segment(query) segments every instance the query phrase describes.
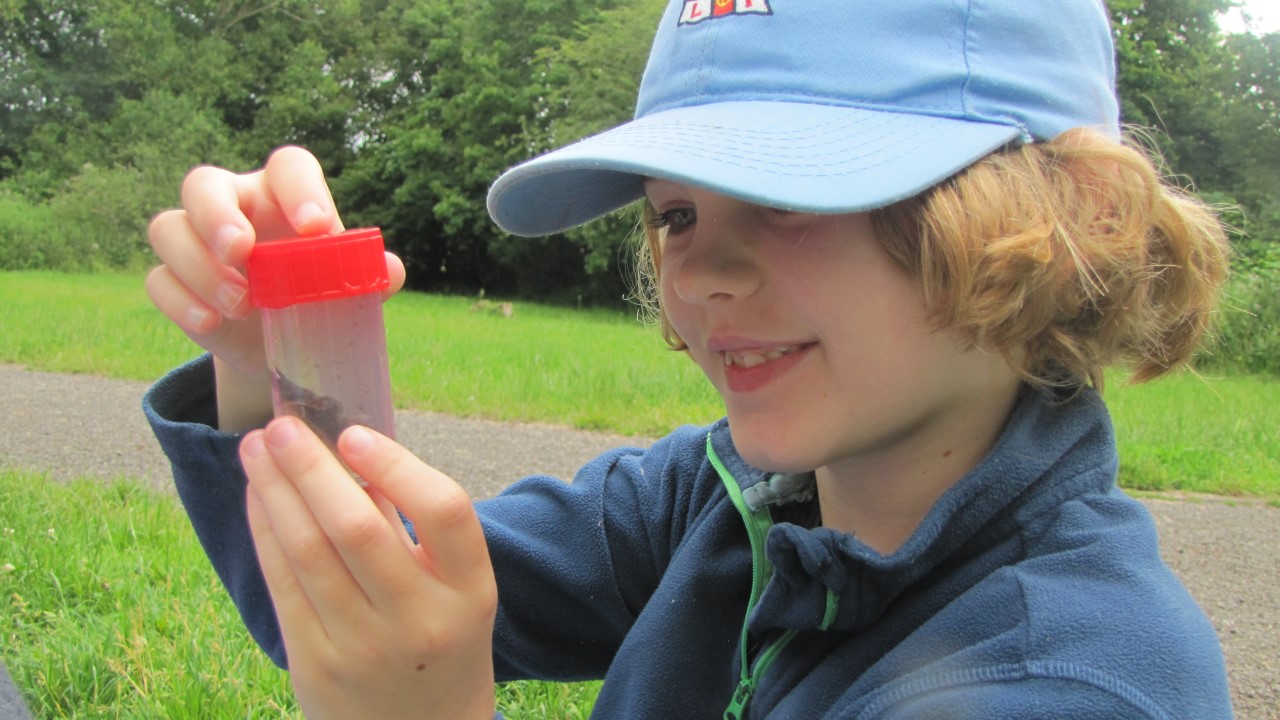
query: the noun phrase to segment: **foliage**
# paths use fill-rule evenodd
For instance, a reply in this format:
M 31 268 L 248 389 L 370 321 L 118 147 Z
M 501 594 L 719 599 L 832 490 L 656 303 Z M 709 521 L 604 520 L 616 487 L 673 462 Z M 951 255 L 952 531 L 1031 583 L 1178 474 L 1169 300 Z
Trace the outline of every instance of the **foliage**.
M 1170 169 L 1205 195 L 1240 206 L 1243 214 L 1237 230 L 1255 239 L 1280 242 L 1280 166 L 1271 160 L 1280 155 L 1280 106 L 1280 33 L 1263 37 L 1247 34 L 1224 36 L 1217 28 L 1216 15 L 1235 3 L 1230 0 L 1112 0 L 1109 4 L 1115 30 L 1118 81 L 1123 121 L 1148 130 Z
M 292 717 L 293 703 L 287 677 L 256 650 L 185 521 L 175 498 L 148 491 L 137 483 L 76 482 L 68 485 L 35 475 L 0 470 L 0 505 L 23 510 L 6 514 L 0 529 L 0 646 L 4 661 L 37 717 L 119 718 L 190 717 Z
M 148 720 L 152 718 L 301 718 L 286 675 L 256 648 L 198 544 L 176 498 L 130 480 L 57 482 L 42 475 L 0 469 L 0 507 L 23 508 L 0 521 L 0 655 L 36 717 L 110 718 Z M 498 687 L 498 710 L 512 718 L 587 718 L 600 683 L 549 683 L 528 681 Z
M 0 268 L 23 270 L 45 268 L 70 269 L 69 254 L 66 247 L 58 240 L 54 219 L 47 205 L 33 204 L 25 198 L 8 191 L 0 190 Z
M 488 0 L 481 2 L 450 0 L 393 9 L 402 39 L 388 54 L 392 77 L 413 83 L 402 92 L 406 99 L 389 107 L 377 130 L 377 141 L 368 144 L 335 184 L 335 195 L 346 207 L 353 207 L 359 224 L 383 224 L 390 245 L 403 257 L 415 286 L 447 291 L 519 293 L 526 297 L 544 297 L 581 286 L 588 269 L 581 248 L 560 236 L 528 243 L 502 235 L 489 220 L 483 200 L 489 185 L 503 170 L 548 145 L 547 135 L 558 118 L 541 104 L 548 60 L 567 28 L 596 10 L 583 0 Z
M 483 197 L 499 172 L 519 161 L 629 118 L 653 30 L 666 0 L 341 0 L 319 4 L 302 0 L 154 0 L 7 0 L 0 11 L 0 268 L 124 266 L 146 256 L 143 230 L 151 213 L 175 203 L 180 177 L 191 167 L 206 162 L 244 171 L 260 165 L 273 148 L 286 143 L 305 145 L 321 159 L 349 225 L 381 224 L 391 247 L 406 259 L 411 287 L 618 306 L 626 295 L 635 213 L 624 211 L 556 236 L 529 241 L 498 232 L 486 215 Z M 1184 184 L 1240 208 L 1238 242 L 1280 243 L 1280 107 L 1280 36 L 1221 35 L 1215 17 L 1234 0 L 1111 0 L 1124 121 L 1151 128 L 1157 146 Z
M 1224 95 L 1225 105 L 1216 125 L 1208 130 L 1221 138 L 1222 154 L 1217 160 L 1221 169 L 1212 185 L 1207 179 L 1201 183 L 1204 188 L 1233 196 L 1244 210 L 1240 230 L 1254 242 L 1280 243 L 1280 164 L 1274 160 L 1280 156 L 1280 33 L 1260 37 L 1248 34 L 1229 36 L 1223 46 L 1230 59 L 1230 83 Z
M 572 36 L 538 54 L 540 88 L 536 114 L 543 119 L 545 134 L 530 141 L 530 150 L 544 151 L 559 147 L 619 124 L 631 118 L 650 43 L 649 28 L 655 24 L 665 5 L 665 0 L 645 0 L 636 4 L 626 3 L 604 11 L 577 26 Z M 619 278 L 629 282 L 634 275 L 634 248 L 628 241 L 636 236 L 638 217 L 634 209 L 626 208 L 542 242 L 502 235 L 491 246 L 491 254 L 523 267 L 540 267 L 556 255 L 543 246 L 552 243 L 577 263 L 559 263 L 578 270 L 578 300 L 614 304 L 630 294 L 632 288 L 619 286 Z
M 1201 364 L 1214 368 L 1243 369 L 1253 372 L 1280 375 L 1280 266 L 1280 243 L 1247 245 L 1236 261 L 1232 278 L 1226 289 L 1223 306 L 1213 340 L 1203 352 Z
M 1230 61 L 1221 43 L 1215 16 L 1231 4 L 1230 0 L 1112 0 L 1108 4 L 1112 16 L 1117 54 L 1117 71 L 1123 121 L 1157 130 L 1162 138 L 1161 152 L 1174 167 L 1205 182 L 1207 174 L 1217 170 L 1215 157 L 1220 150 L 1219 136 L 1206 130 L 1214 126 L 1219 103 L 1204 89 L 1221 87 L 1223 70 Z

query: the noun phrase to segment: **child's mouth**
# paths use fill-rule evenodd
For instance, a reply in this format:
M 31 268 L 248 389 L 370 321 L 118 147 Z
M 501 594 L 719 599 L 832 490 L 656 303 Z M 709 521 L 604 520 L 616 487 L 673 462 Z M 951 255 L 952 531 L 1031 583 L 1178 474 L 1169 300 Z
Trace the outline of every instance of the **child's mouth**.
M 737 351 L 727 351 L 723 353 L 725 367 L 732 366 L 748 369 L 776 360 L 786 355 L 796 352 L 804 347 L 800 345 L 787 345 L 763 350 Z
M 726 381 L 730 391 L 740 393 L 752 392 L 764 387 L 788 371 L 805 357 L 814 344 L 795 344 L 789 345 L 748 350 L 724 351 L 723 355 Z

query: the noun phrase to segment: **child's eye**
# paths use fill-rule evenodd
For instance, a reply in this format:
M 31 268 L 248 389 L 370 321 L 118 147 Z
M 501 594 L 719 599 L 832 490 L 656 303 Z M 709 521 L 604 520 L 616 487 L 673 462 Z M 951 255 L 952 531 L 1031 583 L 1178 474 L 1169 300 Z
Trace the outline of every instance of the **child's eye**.
M 650 222 L 650 226 L 656 229 L 666 229 L 669 235 L 677 235 L 691 228 L 697 222 L 696 210 L 691 207 L 679 207 L 656 214 Z

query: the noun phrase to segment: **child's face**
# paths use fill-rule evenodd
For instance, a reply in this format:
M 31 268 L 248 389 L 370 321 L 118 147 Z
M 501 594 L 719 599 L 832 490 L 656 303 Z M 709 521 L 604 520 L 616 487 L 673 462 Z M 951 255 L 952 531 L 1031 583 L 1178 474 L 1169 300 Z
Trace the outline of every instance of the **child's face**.
M 999 354 L 964 348 L 953 332 L 933 330 L 927 321 L 922 289 L 886 257 L 874 235 L 868 214 L 812 215 L 774 210 L 670 182 L 653 180 L 646 183 L 647 195 L 667 229 L 659 266 L 662 305 L 670 323 L 724 399 L 735 444 L 749 463 L 768 471 L 804 472 L 823 468 L 840 473 L 916 466 L 931 453 L 944 457 L 967 449 L 949 445 L 964 442 L 973 419 L 997 401 L 1006 413 L 1017 386 L 1016 376 Z

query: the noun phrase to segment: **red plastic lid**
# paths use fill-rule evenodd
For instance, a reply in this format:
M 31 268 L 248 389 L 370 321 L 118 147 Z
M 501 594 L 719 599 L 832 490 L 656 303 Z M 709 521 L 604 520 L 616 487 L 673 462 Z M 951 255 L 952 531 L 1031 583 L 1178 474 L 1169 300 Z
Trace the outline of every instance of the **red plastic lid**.
M 260 243 L 255 246 L 248 261 L 249 294 L 252 305 L 257 308 L 277 309 L 296 304 L 323 301 L 382 291 L 389 287 L 383 239 L 379 227 L 348 230 L 340 234 L 291 238 Z

